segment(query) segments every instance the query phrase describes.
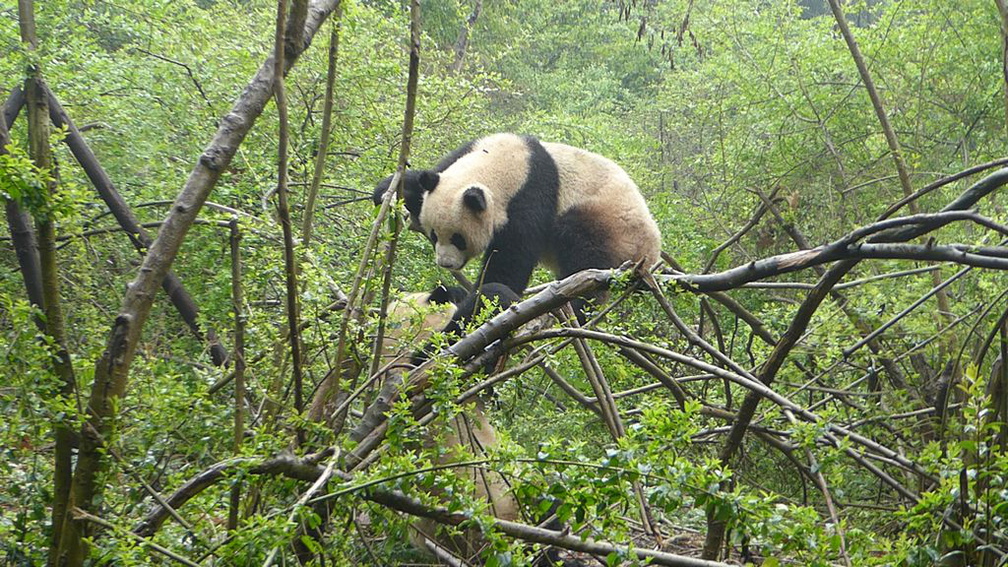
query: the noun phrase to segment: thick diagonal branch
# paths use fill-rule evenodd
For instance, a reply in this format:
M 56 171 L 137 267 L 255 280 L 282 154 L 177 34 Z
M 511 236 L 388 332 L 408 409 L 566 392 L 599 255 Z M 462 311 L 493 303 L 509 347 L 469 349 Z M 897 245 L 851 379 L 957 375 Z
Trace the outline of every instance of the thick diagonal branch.
M 82 168 L 101 198 L 124 230 L 139 253 L 144 254 L 151 245 L 152 240 L 117 189 L 73 122 L 51 91 L 47 90 L 50 119 L 56 127 L 65 127 L 67 134 L 64 141 Z M 174 273 L 168 271 L 161 282 L 161 286 L 186 324 L 199 341 L 204 341 L 204 335 L 199 322 L 199 310 L 194 300 Z M 215 365 L 222 365 L 228 357 L 227 351 L 219 342 L 213 329 L 207 330 L 206 337 L 210 347 L 211 357 Z
M 5 199 L 5 212 L 18 263 L 29 301 L 40 308 L 43 306 L 42 280 L 38 248 L 34 230 L 29 216 L 14 199 Z M 7 145 L 11 142 L 9 130 L 24 104 L 24 91 L 19 87 L 15 87 L 3 106 L 3 115 L 0 121 L 0 155 L 5 154 Z M 42 322 L 39 318 L 36 323 L 41 326 Z
M 91 512 L 96 506 L 101 484 L 99 476 L 105 462 L 100 439 L 108 438 L 115 428 L 116 408 L 126 389 L 131 364 L 158 286 L 167 274 L 188 231 L 216 183 L 273 93 L 273 63 L 271 55 L 263 64 L 229 112 L 221 121 L 212 141 L 200 156 L 150 248 L 136 278 L 128 288 L 122 306 L 109 335 L 105 351 L 96 364 L 94 382 L 87 406 L 88 419 L 82 428 L 78 460 L 72 486 L 71 505 Z M 83 538 L 91 534 L 82 523 L 68 519 L 61 546 L 61 560 L 69 567 L 82 566 L 88 554 Z M 305 29 L 304 46 L 308 44 L 321 24 L 336 7 L 338 0 L 319 0 L 310 7 Z M 287 70 L 295 62 L 300 52 L 288 54 Z

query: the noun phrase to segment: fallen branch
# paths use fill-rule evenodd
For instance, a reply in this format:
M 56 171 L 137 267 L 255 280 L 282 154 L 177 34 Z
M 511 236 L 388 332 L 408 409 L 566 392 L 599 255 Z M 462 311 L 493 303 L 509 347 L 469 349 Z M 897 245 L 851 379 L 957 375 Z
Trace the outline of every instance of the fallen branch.
M 955 221 L 970 220 L 1001 232 L 1007 229 L 971 211 L 950 210 L 942 213 L 916 215 L 885 220 L 860 228 L 832 243 L 814 248 L 770 257 L 715 274 L 685 275 L 673 277 L 692 290 L 701 292 L 729 290 L 750 282 L 840 260 L 881 259 L 899 259 L 954 262 L 960 264 L 997 269 L 1008 269 L 1008 249 L 997 247 L 977 247 L 962 245 L 935 246 L 929 245 L 893 244 L 904 240 L 907 233 L 916 236 L 930 232 Z M 870 235 L 877 235 L 867 243 L 856 242 Z M 899 230 L 908 228 L 912 231 Z
M 640 549 L 614 544 L 584 539 L 561 532 L 493 518 L 490 524 L 500 532 L 516 539 L 604 556 L 614 552 L 620 555 L 648 560 L 653 564 L 674 567 L 728 567 L 727 564 L 646 549 Z M 446 525 L 460 525 L 472 519 L 469 515 L 439 507 L 430 507 L 399 491 L 372 487 L 366 488 L 360 487 L 352 491 L 365 499 L 413 516 L 427 518 Z M 299 459 L 289 454 L 264 461 L 248 470 L 253 474 L 282 476 L 306 482 L 316 482 L 326 474 L 327 468 L 318 465 L 318 454 L 309 459 Z M 177 506 L 194 497 L 220 480 L 229 472 L 252 461 L 249 459 L 236 459 L 215 464 L 197 475 L 170 497 L 167 501 Z M 167 516 L 158 506 L 150 512 L 144 522 L 132 532 L 139 536 L 150 537 L 156 530 Z M 332 471 L 332 475 L 351 482 L 354 478 L 342 471 Z

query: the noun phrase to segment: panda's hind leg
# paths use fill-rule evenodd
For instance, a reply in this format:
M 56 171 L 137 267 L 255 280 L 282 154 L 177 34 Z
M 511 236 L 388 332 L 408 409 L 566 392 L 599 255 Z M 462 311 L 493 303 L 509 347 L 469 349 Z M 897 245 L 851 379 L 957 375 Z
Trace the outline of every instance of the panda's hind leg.
M 565 212 L 556 220 L 553 248 L 557 270 L 556 276 L 561 279 L 586 269 L 602 269 L 614 267 L 620 263 L 612 255 L 612 226 L 604 220 L 606 216 L 599 207 L 576 207 Z M 575 299 L 570 302 L 579 323 L 586 323 L 585 310 L 589 302 L 602 300 L 607 296 L 604 291 L 584 299 Z
M 465 329 L 474 319 L 483 314 L 488 307 L 492 306 L 501 311 L 519 300 L 519 296 L 507 285 L 499 283 L 488 283 L 483 285 L 456 304 L 457 308 L 450 321 L 442 330 L 444 334 L 457 339 L 465 335 Z M 435 354 L 433 344 L 429 343 L 413 354 L 410 362 L 414 365 L 419 365 Z M 495 360 L 488 368 L 495 366 Z

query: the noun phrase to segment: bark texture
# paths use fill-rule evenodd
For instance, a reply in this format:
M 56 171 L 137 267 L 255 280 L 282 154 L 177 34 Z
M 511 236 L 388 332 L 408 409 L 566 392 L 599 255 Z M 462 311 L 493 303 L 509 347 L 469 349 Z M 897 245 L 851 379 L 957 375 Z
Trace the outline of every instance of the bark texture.
M 109 335 L 105 350 L 96 364 L 94 381 L 87 405 L 87 421 L 82 427 L 78 460 L 72 483 L 71 504 L 85 511 L 96 511 L 100 497 L 100 473 L 106 463 L 101 441 L 115 429 L 116 408 L 127 387 L 130 367 L 157 288 L 168 272 L 188 231 L 221 174 L 228 166 L 239 146 L 273 94 L 273 58 L 271 55 L 262 65 L 227 115 L 222 118 L 214 138 L 200 156 L 150 248 L 136 278 L 129 287 Z M 60 563 L 73 567 L 83 565 L 89 553 L 83 538 L 93 535 L 86 523 L 67 518 L 60 548 Z M 320 0 L 310 5 L 304 33 L 306 47 L 321 24 L 336 7 L 338 0 Z M 289 54 L 286 70 L 295 62 L 300 51 Z

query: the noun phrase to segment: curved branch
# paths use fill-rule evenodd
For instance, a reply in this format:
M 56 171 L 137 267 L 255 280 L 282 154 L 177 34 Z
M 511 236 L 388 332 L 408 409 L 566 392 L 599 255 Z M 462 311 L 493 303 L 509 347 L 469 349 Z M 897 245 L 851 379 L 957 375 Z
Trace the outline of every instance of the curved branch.
M 946 261 L 1004 270 L 1008 266 L 1003 259 L 1008 252 L 1000 247 L 972 248 L 959 245 L 941 246 L 894 244 L 873 244 L 879 242 L 899 242 L 937 229 L 954 221 L 969 220 L 1001 231 L 1001 226 L 970 211 L 949 210 L 941 213 L 916 215 L 885 220 L 858 229 L 836 241 L 816 248 L 779 255 L 753 262 L 715 274 L 684 275 L 673 277 L 695 291 L 724 291 L 754 281 L 844 259 L 884 258 Z M 855 243 L 869 235 L 876 235 L 866 244 Z

